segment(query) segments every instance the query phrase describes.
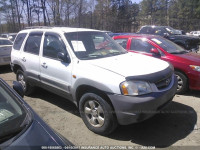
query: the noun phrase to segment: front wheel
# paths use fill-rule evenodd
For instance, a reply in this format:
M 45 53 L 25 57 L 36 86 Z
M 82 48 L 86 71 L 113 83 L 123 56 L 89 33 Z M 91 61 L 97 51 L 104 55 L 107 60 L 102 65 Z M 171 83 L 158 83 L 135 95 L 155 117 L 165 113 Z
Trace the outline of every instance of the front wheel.
M 101 97 L 100 96 L 93 93 L 85 93 L 81 98 L 79 104 L 79 110 L 82 118 L 84 122 L 88 129 L 98 134 L 105 135 L 109 134 L 115 130 L 118 124 L 116 120 L 116 118 L 113 112 L 113 110 L 109 103 L 106 101 Z
M 177 78 L 178 83 L 177 88 L 177 92 L 175 93 L 180 94 L 184 94 L 188 89 L 188 80 L 186 76 L 182 73 L 177 71 L 175 71 L 175 74 Z
M 33 93 L 34 91 L 34 87 L 29 84 L 26 80 L 24 74 L 24 73 L 21 69 L 17 70 L 16 75 L 17 82 L 18 81 L 22 84 L 24 92 L 25 95 L 29 95 Z

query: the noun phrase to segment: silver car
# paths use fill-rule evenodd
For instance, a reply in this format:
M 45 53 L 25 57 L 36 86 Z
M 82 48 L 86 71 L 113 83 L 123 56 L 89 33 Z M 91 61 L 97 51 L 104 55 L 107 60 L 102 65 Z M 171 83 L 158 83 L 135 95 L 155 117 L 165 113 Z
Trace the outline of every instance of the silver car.
M 12 46 L 13 43 L 9 40 L 5 38 L 0 38 L 0 66 L 5 65 L 6 65 L 10 64 L 10 58 Z

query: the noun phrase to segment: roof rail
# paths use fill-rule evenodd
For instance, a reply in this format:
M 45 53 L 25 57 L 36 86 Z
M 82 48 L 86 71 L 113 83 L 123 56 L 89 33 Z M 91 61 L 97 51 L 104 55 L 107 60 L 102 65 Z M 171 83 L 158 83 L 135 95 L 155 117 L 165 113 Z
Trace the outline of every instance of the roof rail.
M 50 29 L 54 27 L 49 26 L 30 26 L 28 27 L 23 28 L 26 29 Z

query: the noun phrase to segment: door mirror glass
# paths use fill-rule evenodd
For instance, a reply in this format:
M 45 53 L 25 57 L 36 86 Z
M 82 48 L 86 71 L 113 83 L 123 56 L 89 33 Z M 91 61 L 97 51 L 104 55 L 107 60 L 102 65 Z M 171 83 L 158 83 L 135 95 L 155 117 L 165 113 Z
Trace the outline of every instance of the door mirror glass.
M 21 83 L 17 81 L 13 81 L 13 89 L 22 97 L 24 97 L 24 92 L 23 87 Z
M 57 57 L 61 62 L 70 63 L 70 59 L 68 55 L 63 53 L 64 52 L 59 52 L 57 56 Z

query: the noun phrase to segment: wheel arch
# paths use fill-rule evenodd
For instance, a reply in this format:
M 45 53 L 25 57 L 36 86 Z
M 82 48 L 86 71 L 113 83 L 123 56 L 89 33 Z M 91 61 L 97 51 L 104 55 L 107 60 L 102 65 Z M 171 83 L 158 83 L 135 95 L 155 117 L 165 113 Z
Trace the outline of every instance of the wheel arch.
M 20 70 L 24 71 L 22 67 L 20 65 L 16 64 L 15 63 L 13 67 L 13 71 L 16 75 L 18 69 L 22 69 Z
M 106 92 L 101 90 L 89 85 L 79 85 L 81 86 L 77 87 L 75 94 L 77 106 L 79 107 L 79 102 L 82 96 L 86 93 L 93 93 L 98 95 L 102 97 L 105 101 L 109 103 L 113 110 L 114 110 L 113 104 L 112 103 L 110 99 L 107 95 Z
M 189 79 L 185 72 L 179 69 L 175 68 L 174 67 L 174 71 L 182 73 L 184 76 L 185 74 L 185 76 L 187 80 L 187 87 L 189 90 L 190 86 L 189 87 L 190 82 Z

